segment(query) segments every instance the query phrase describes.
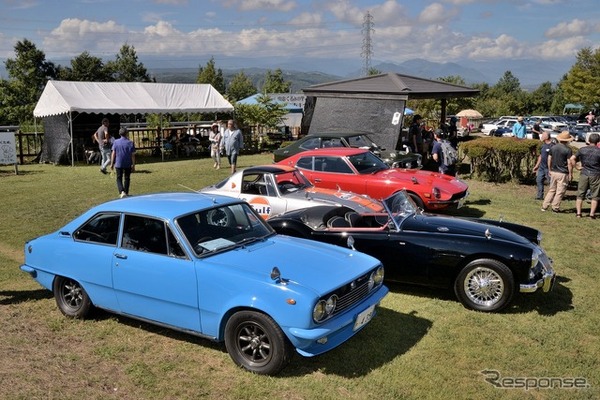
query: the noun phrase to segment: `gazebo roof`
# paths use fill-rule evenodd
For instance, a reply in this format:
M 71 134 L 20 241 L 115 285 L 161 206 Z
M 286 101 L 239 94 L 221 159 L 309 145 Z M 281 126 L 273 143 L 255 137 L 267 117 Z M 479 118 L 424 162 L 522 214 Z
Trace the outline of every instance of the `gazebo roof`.
M 440 81 L 427 79 L 395 73 L 388 73 L 313 85 L 302 90 L 306 95 L 320 97 L 338 97 L 342 96 L 360 97 L 409 99 L 445 99 L 461 97 L 472 97 L 478 94 L 479 90 L 463 86 Z

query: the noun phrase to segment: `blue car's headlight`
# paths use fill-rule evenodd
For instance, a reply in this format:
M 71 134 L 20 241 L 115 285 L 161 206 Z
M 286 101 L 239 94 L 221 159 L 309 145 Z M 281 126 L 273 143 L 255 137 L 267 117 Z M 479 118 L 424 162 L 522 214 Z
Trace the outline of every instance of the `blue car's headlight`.
M 378 286 L 383 282 L 384 276 L 384 268 L 381 264 L 376 270 L 371 273 L 369 280 L 369 289 L 371 289 Z
M 326 299 L 322 299 L 318 301 L 313 310 L 313 318 L 315 322 L 321 322 L 328 318 L 328 317 L 332 315 L 335 310 L 337 303 L 337 299 L 338 299 L 337 295 L 332 295 Z

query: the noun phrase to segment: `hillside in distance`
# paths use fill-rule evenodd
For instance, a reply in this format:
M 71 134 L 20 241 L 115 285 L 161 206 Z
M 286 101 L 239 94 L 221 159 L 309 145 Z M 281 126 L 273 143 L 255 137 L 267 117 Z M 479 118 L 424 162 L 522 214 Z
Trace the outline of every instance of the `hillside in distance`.
M 340 80 L 343 77 L 317 72 L 292 71 L 282 70 L 284 79 L 292 83 L 291 88 L 291 93 L 298 93 L 304 88 L 312 85 Z M 198 68 L 156 68 L 152 69 L 148 69 L 149 74 L 158 82 L 165 83 L 195 83 L 198 75 Z M 260 91 L 264 83 L 266 74 L 269 69 L 265 68 L 251 67 L 253 68 L 236 69 L 222 69 L 224 79 L 227 85 L 241 70 L 250 78 L 254 85 Z

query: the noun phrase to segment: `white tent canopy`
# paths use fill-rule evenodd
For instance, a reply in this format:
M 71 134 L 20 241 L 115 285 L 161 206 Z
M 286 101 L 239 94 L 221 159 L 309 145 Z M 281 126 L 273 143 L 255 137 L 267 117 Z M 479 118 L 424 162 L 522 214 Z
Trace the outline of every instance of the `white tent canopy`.
M 194 112 L 206 113 L 211 112 L 233 112 L 233 106 L 215 89 L 209 84 L 182 84 L 160 83 L 130 82 L 83 82 L 57 81 L 49 80 L 34 110 L 34 117 L 44 117 L 74 112 L 104 114 L 120 114 Z

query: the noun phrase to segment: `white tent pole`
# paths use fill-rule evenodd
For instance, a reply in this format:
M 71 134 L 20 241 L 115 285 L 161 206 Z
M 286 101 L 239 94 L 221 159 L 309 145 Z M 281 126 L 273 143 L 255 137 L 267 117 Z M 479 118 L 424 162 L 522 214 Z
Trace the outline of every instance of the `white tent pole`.
M 70 146 L 71 144 L 71 151 L 72 165 L 74 168 L 74 156 L 75 158 L 74 151 L 74 145 L 73 130 L 72 119 L 72 115 L 71 111 L 69 111 L 68 116 L 69 120 L 70 136 L 71 141 Z

